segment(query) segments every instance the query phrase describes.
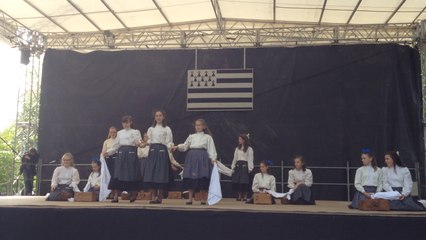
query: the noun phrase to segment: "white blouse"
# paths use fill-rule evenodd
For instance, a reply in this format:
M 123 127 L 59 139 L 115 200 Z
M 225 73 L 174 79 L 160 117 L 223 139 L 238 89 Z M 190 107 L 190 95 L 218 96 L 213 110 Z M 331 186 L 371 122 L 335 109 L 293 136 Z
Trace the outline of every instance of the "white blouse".
M 405 196 L 409 196 L 411 193 L 413 185 L 413 183 L 410 171 L 407 167 L 402 167 L 396 166 L 391 168 L 385 167 L 382 169 L 383 173 L 383 189 L 388 192 L 392 190 L 393 192 L 392 187 L 401 187 L 403 188 L 401 193 Z
M 217 160 L 217 154 L 215 146 L 213 139 L 209 134 L 205 134 L 204 132 L 200 132 L 193 134 L 189 135 L 185 142 L 182 144 L 177 145 L 178 149 L 178 150 L 183 152 L 188 150 L 189 149 L 206 149 L 211 160 Z
M 107 149 L 111 149 L 117 141 L 117 138 L 109 138 L 105 140 L 103 144 L 102 150 L 102 154 L 107 152 L 109 150 Z
M 137 151 L 137 154 L 138 158 L 147 158 L 149 153 L 149 149 L 150 149 L 149 145 L 144 146 L 146 147 L 139 147 Z
M 118 139 L 113 143 L 112 147 L 107 150 L 108 155 L 112 155 L 117 152 L 121 145 L 122 146 L 137 146 L 141 141 L 142 140 L 140 131 L 135 129 L 123 129 L 119 131 L 118 131 L 116 139 Z
M 276 189 L 276 181 L 274 176 L 269 174 L 257 173 L 254 178 L 252 188 L 253 192 L 260 192 L 260 188 L 262 188 L 274 191 L 275 193 Z
M 312 173 L 310 169 L 308 169 L 304 170 L 306 171 L 293 169 L 289 171 L 288 175 L 288 186 L 290 189 L 294 189 L 295 188 L 297 184 L 302 183 L 306 185 L 307 187 L 311 187 L 313 183 L 313 177 Z
M 235 149 L 233 161 L 232 162 L 231 169 L 234 169 L 236 165 L 237 161 L 246 161 L 248 164 L 248 169 L 250 173 L 252 171 L 254 167 L 254 162 L 253 164 L 254 158 L 253 149 L 250 147 L 249 146 L 246 152 L 244 152 L 243 148 L 239 149 L 238 147 Z
M 73 167 L 69 167 L 61 166 L 55 169 L 52 178 L 51 187 L 56 187 L 60 184 L 64 184 L 74 188 L 79 184 L 80 180 L 79 174 L 77 169 Z
M 171 129 L 168 126 L 164 127 L 158 124 L 154 127 L 150 127 L 147 132 L 148 138 L 148 143 L 151 144 L 155 144 L 157 143 L 162 144 L 170 148 L 174 146 L 173 141 L 173 137 Z
M 86 191 L 86 187 L 88 189 L 95 187 L 100 187 L 101 180 L 101 176 L 99 172 L 92 172 L 89 176 L 85 189 Z
M 363 166 L 357 169 L 356 173 L 355 178 L 354 184 L 357 191 L 364 193 L 365 191 L 363 187 L 364 186 L 376 186 L 377 188 L 376 192 L 381 192 L 382 190 L 382 175 L 383 177 L 382 170 L 379 168 L 375 169 L 370 165 L 366 166 Z

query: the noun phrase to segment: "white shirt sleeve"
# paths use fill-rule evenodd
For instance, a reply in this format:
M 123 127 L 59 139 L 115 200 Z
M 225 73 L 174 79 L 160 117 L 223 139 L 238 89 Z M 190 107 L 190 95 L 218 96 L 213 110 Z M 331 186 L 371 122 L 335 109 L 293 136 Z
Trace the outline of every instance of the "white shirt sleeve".
M 402 193 L 405 196 L 409 196 L 411 193 L 413 185 L 413 180 L 412 182 L 411 174 L 408 168 L 404 168 L 400 169 L 403 170 L 402 175 L 403 173 L 404 179 Z
M 377 167 L 378 175 L 378 184 L 376 192 L 381 192 L 383 189 L 383 180 L 382 182 L 383 177 L 383 173 L 382 169 L 378 168 Z
M 252 191 L 255 192 L 259 192 L 259 174 L 256 174 L 253 180 L 252 187 Z
M 237 159 L 238 161 L 237 157 L 238 158 L 237 154 L 238 152 L 238 148 L 236 148 L 234 152 L 234 156 L 232 162 L 231 169 L 234 170 L 236 165 Z
M 52 178 L 51 185 L 51 187 L 57 187 L 59 182 L 59 172 L 60 167 L 56 167 L 58 168 L 55 168 Z
M 119 136 L 118 135 L 113 143 L 112 147 L 109 149 L 107 149 L 107 154 L 110 156 L 116 153 L 118 150 L 120 146 Z
M 147 143 L 150 144 L 151 144 L 152 138 L 152 127 L 150 127 L 149 129 L 148 127 L 147 134 L 148 138 Z
M 306 177 L 305 175 L 305 180 L 304 184 L 308 187 L 311 187 L 313 183 L 313 176 L 311 171 L 307 169 L 306 169 L 305 173 Z
M 247 160 L 248 164 L 248 168 L 249 172 L 253 172 L 252 171 L 254 168 L 254 153 L 252 148 L 250 146 L 247 151 L 248 151 L 248 158 Z
M 192 137 L 193 136 L 189 135 L 183 144 L 180 144 L 177 146 L 179 151 L 184 152 L 188 150 L 191 144 L 191 141 Z
M 103 145 L 101 153 L 102 155 L 107 152 L 107 141 L 109 140 L 105 140 L 103 144 Z
M 392 192 L 393 190 L 388 181 L 387 171 L 391 170 L 387 168 L 383 168 L 382 171 L 382 186 L 383 190 L 385 190 L 387 192 Z
M 93 175 L 93 171 L 89 176 L 87 182 L 87 183 L 84 188 L 83 190 L 84 192 L 88 192 L 90 189 Z
M 210 135 L 208 135 L 207 144 L 207 150 L 210 160 L 217 160 L 217 154 L 215 146 L 213 139 Z
M 173 139 L 173 135 L 171 130 L 170 127 L 166 127 L 166 144 L 168 148 L 170 148 L 174 146 Z
M 362 185 L 362 168 L 358 168 L 356 172 L 355 179 L 354 183 L 356 190 L 362 193 L 366 192 L 365 191 Z
M 74 168 L 73 170 L 72 177 L 72 184 L 73 186 L 77 186 L 79 184 L 80 180 L 79 174 L 78 170 Z
M 135 130 L 135 136 L 136 134 L 135 139 L 136 143 L 135 141 L 135 146 L 136 146 L 142 142 L 142 138 L 141 133 L 139 130 Z
M 295 185 L 294 182 L 295 184 L 295 179 L 293 175 L 293 171 L 291 169 L 288 173 L 288 186 L 290 189 L 294 189 Z
M 271 179 L 271 184 L 270 182 L 271 186 L 270 185 L 271 189 L 269 189 L 275 192 L 276 190 L 276 180 L 274 176 L 272 176 Z

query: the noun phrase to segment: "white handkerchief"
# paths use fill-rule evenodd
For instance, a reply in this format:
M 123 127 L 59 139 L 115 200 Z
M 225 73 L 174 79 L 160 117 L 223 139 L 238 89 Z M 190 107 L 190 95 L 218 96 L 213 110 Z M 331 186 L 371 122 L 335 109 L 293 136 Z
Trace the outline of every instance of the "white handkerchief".
M 106 163 L 105 159 L 101 154 L 100 158 L 101 164 L 101 180 L 100 184 L 99 201 L 106 201 L 109 194 L 110 194 L 111 190 L 108 189 L 108 185 L 110 181 L 111 177 L 111 176 Z
M 208 197 L 208 204 L 211 205 L 217 204 L 217 203 L 221 201 L 222 197 L 219 172 L 217 163 L 214 163 L 214 164 L 211 176 L 209 188 Z
M 379 199 L 394 200 L 398 200 L 401 196 L 401 194 L 397 191 L 392 191 L 390 192 L 380 192 L 376 193 L 371 196 L 372 199 Z

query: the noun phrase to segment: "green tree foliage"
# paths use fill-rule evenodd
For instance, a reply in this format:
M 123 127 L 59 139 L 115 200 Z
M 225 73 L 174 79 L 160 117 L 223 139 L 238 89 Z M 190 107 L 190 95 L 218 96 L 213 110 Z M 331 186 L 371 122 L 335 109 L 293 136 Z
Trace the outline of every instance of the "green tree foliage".
M 1 139 L 0 144 L 0 194 L 4 194 L 7 193 L 7 189 L 9 182 L 11 178 L 12 170 L 12 163 L 14 160 L 15 155 L 14 154 L 12 150 L 6 145 L 9 144 L 11 146 L 15 145 L 14 144 L 14 140 L 15 130 L 14 124 L 0 132 L 0 136 L 8 143 L 6 144 Z M 19 169 L 19 165 L 17 168 Z

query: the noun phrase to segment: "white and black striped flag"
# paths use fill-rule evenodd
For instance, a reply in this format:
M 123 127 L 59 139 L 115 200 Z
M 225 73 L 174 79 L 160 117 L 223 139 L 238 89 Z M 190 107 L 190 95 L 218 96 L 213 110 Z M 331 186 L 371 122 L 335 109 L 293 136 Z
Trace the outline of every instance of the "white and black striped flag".
M 253 69 L 200 69 L 196 70 L 188 70 L 187 85 L 187 111 L 248 111 L 253 110 Z

